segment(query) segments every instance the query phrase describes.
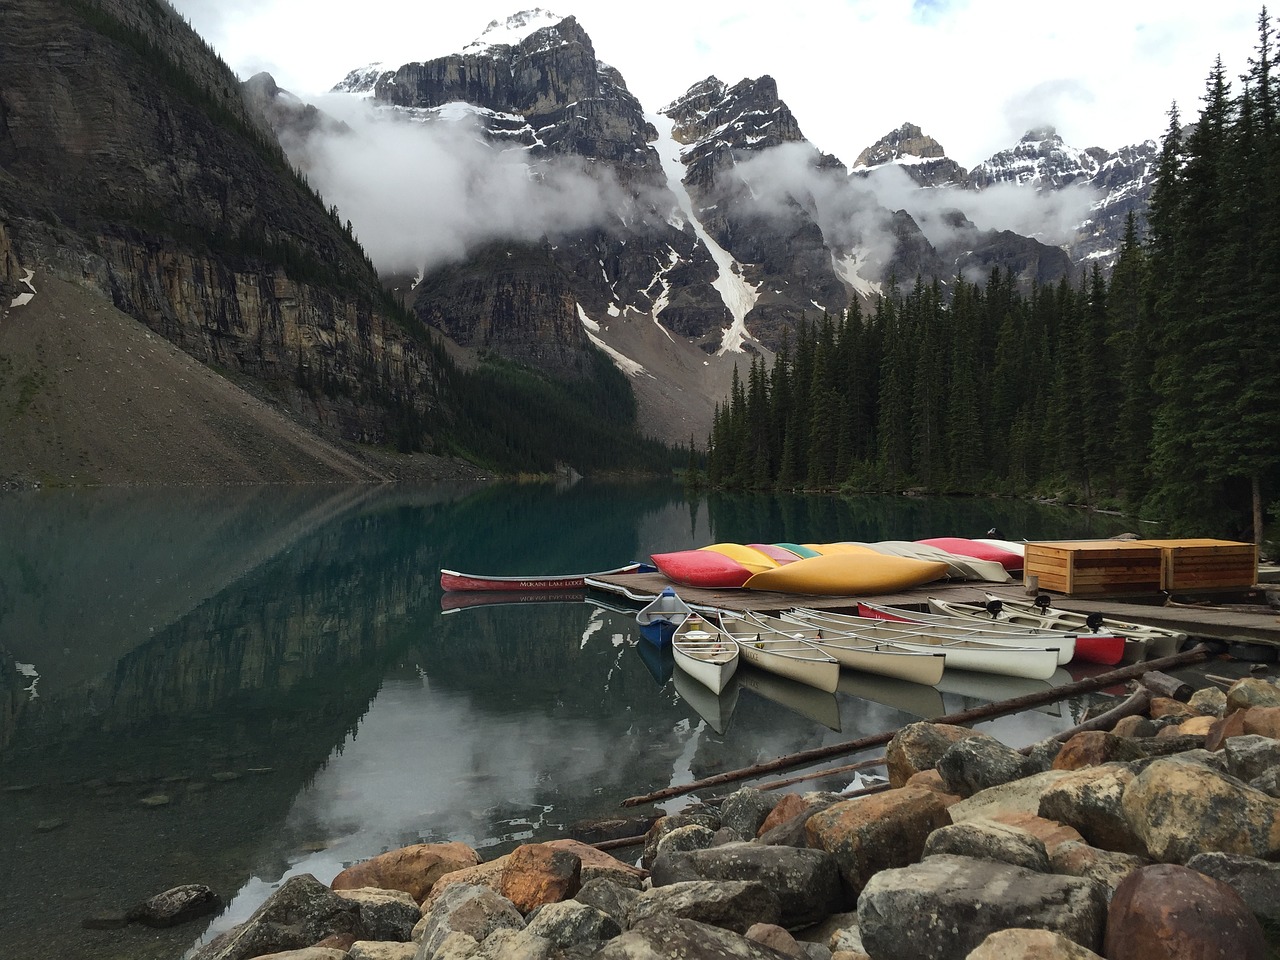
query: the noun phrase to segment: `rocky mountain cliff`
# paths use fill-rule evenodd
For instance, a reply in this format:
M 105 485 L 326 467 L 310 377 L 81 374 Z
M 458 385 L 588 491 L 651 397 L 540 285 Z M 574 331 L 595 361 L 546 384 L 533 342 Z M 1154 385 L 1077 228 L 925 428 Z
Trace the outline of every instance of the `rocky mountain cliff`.
M 168 5 L 156 0 L 14 0 L 6 5 L 0 41 L 0 276 L 9 288 L 29 269 L 92 289 L 193 356 L 252 387 L 302 420 L 335 437 L 372 443 L 388 442 L 406 414 L 426 423 L 445 412 L 435 407 L 438 362 L 423 333 L 405 327 L 359 246 L 286 160 L 263 117 L 248 107 L 236 76 Z

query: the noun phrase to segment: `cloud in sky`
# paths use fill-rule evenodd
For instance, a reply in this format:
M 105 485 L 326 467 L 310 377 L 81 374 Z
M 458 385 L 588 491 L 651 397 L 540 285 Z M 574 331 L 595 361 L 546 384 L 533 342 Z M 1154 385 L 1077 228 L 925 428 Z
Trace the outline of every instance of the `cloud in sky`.
M 1161 135 L 1170 103 L 1177 100 L 1184 117 L 1198 112 L 1205 77 L 1219 54 L 1232 72 L 1241 72 L 1256 40 L 1257 3 L 1240 0 L 1204 4 L 1203 0 L 1081 0 L 1069 9 L 1017 0 L 803 0 L 784 9 L 763 0 L 740 0 L 727 17 L 720 8 L 677 0 L 651 0 L 639 9 L 599 0 L 556 1 L 550 8 L 577 18 L 592 38 L 598 58 L 618 68 L 646 109 L 657 110 L 710 73 L 731 84 L 743 78 L 772 74 L 809 140 L 850 164 L 863 148 L 906 121 L 918 124 L 968 169 L 1018 139 L 1021 125 L 1053 124 L 1071 146 L 1120 146 Z M 495 0 L 459 5 L 424 4 L 415 0 L 365 0 L 357 8 L 342 0 L 172 0 L 243 78 L 267 68 L 282 86 L 310 100 L 354 68 L 376 60 L 397 64 L 456 52 L 481 33 L 490 20 L 503 20 L 528 3 Z

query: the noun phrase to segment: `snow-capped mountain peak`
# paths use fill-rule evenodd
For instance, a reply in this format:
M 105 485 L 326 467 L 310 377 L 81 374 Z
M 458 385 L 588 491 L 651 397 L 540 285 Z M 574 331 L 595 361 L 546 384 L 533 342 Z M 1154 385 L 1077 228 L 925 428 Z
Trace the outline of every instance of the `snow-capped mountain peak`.
M 559 24 L 564 18 L 544 8 L 534 8 L 514 14 L 504 21 L 492 20 L 479 37 L 463 48 L 461 52 L 465 55 L 483 54 L 497 46 L 515 46 L 539 30 Z

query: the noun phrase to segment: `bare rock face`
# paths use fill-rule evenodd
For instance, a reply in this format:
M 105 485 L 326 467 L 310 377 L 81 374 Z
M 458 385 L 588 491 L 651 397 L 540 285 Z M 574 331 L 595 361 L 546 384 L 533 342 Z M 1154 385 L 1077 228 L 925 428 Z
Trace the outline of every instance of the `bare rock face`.
M 1269 955 L 1262 929 L 1239 895 L 1227 884 L 1179 865 L 1159 864 L 1137 870 L 1117 888 L 1108 914 L 1103 954 L 1110 960 L 1150 960 L 1185 957 L 1200 960 L 1259 960 Z
M 1032 927 L 1051 931 L 1098 953 L 1106 920 L 1106 898 L 1101 886 L 1085 879 L 1042 874 L 1007 864 L 941 854 L 914 865 L 883 871 L 872 878 L 858 899 L 859 928 L 865 949 L 872 958 L 911 957 L 926 960 L 962 960 L 991 934 L 1012 927 Z
M 419 905 L 427 897 L 436 881 L 445 874 L 480 864 L 479 855 L 465 843 L 418 844 L 390 851 L 349 867 L 339 873 L 331 883 L 331 889 L 340 890 L 374 887 L 407 892 Z
M 1197 853 L 1224 852 L 1269 859 L 1280 856 L 1280 802 L 1236 779 L 1197 764 L 1161 759 L 1153 762 L 1124 789 L 1122 807 L 1138 838 L 1144 843 L 1152 859 L 1167 863 L 1184 863 Z
M 910 123 L 904 124 L 861 152 L 853 165 L 853 174 L 859 173 L 861 168 L 875 167 L 896 161 L 905 161 L 900 164 L 902 170 L 921 187 L 935 187 L 947 184 L 962 186 L 968 183 L 968 174 L 957 162 L 946 157 L 944 148 L 932 137 L 925 134 L 920 127 Z

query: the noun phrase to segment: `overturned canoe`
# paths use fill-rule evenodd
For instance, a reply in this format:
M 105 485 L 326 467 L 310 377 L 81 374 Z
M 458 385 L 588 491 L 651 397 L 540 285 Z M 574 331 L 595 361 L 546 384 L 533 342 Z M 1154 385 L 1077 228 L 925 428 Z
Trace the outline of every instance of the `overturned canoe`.
M 860 552 L 812 556 L 752 575 L 743 583 L 749 589 L 815 595 L 855 596 L 892 593 L 938 579 L 946 575 L 947 566 L 939 562 Z
M 651 555 L 651 559 L 660 572 L 669 580 L 675 583 L 693 587 L 712 589 L 741 588 L 752 575 L 752 571 L 737 561 L 717 551 L 696 549 Z

